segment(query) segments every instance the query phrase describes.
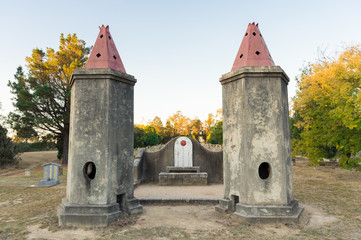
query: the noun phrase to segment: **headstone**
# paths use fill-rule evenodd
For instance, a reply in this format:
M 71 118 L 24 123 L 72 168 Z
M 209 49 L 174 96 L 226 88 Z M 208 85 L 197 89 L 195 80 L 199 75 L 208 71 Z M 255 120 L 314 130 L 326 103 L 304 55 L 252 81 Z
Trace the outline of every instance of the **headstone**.
M 59 184 L 59 167 L 62 165 L 51 162 L 52 163 L 47 163 L 42 165 L 43 167 L 43 179 L 40 181 L 39 182 L 38 187 L 50 187 Z
M 31 169 L 25 169 L 25 176 L 29 176 L 27 177 L 31 176 Z
M 190 139 L 186 137 L 179 137 L 176 141 L 174 147 L 174 166 L 177 167 L 193 167 L 193 147 L 192 143 Z

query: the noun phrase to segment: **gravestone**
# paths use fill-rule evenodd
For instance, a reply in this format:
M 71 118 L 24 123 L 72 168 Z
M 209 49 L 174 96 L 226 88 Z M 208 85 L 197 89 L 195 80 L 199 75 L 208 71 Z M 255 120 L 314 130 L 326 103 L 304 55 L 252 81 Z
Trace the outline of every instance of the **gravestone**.
M 52 163 L 47 163 L 42 165 L 43 167 L 43 178 L 39 183 L 37 186 L 40 187 L 50 187 L 59 184 L 59 170 L 61 165 L 51 162 Z
M 174 154 L 173 158 L 174 166 L 166 166 L 166 172 L 159 173 L 159 184 L 168 186 L 169 185 L 207 185 L 207 181 L 208 175 L 206 172 L 200 172 L 200 166 L 193 166 L 193 144 L 191 140 L 187 137 L 182 136 L 177 138 L 174 145 Z
M 176 140 L 174 148 L 174 166 L 177 167 L 193 167 L 193 147 L 192 143 L 190 139 L 186 137 L 180 137 Z
M 290 138 L 287 86 L 289 78 L 279 66 L 275 66 L 267 47 L 257 25 L 253 23 L 248 26 L 231 72 L 224 74 L 221 78 L 223 102 L 223 131 L 224 147 L 223 151 L 224 169 L 224 199 L 221 200 L 215 210 L 232 212 L 249 221 L 266 221 L 297 222 L 303 209 L 294 198 Z

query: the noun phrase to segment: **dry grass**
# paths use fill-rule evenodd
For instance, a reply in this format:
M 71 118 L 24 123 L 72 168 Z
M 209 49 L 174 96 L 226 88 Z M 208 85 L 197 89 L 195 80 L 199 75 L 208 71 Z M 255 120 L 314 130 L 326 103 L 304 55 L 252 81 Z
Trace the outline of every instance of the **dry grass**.
M 330 215 L 337 216 L 337 220 L 330 223 L 308 225 L 304 223 L 298 225 L 276 224 L 247 224 L 233 215 L 222 215 L 214 211 L 212 206 L 199 206 L 199 211 L 203 211 L 203 215 L 195 213 L 169 218 L 169 221 L 188 221 L 192 223 L 190 228 L 180 224 L 176 227 L 170 224 L 158 225 L 149 220 L 152 206 L 146 206 L 144 214 L 138 216 L 125 219 L 106 228 L 80 229 L 71 228 L 67 229 L 58 227 L 56 210 L 65 194 L 66 168 L 60 179 L 61 184 L 51 188 L 27 188 L 27 186 L 38 183 L 42 176 L 41 163 L 55 160 L 55 153 L 42 152 L 38 153 L 27 153 L 23 155 L 22 167 L 33 166 L 31 177 L 24 177 L 24 169 L 8 169 L 0 170 L 0 239 L 27 239 L 35 227 L 44 234 L 42 238 L 51 239 L 178 239 L 361 239 L 361 172 L 343 170 L 334 166 L 322 166 L 316 168 L 308 167 L 306 161 L 299 159 L 294 167 L 294 180 L 295 196 L 303 204 L 311 206 L 316 210 L 323 211 L 325 216 Z M 312 212 L 312 208 L 305 208 Z M 184 209 L 190 208 L 184 205 Z

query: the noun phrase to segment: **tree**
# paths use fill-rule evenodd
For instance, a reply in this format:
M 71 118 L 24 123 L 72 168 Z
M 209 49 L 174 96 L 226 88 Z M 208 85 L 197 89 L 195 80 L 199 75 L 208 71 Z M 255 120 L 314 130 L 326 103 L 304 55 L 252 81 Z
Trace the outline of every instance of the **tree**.
M 211 131 L 211 128 L 215 123 L 214 115 L 210 113 L 209 115 L 208 113 L 208 118 L 205 120 L 204 125 L 204 132 L 203 130 L 204 140 L 205 138 L 206 142 L 208 142 Z
M 145 146 L 144 142 L 145 143 L 146 134 L 144 130 L 143 128 L 142 130 L 142 128 L 138 126 L 134 126 L 134 148 L 138 148 L 143 147 Z
M 18 152 L 16 146 L 8 136 L 7 138 L 7 130 L 0 125 L 0 166 L 6 165 L 9 164 L 16 164 L 18 160 L 16 157 L 16 156 Z
M 297 154 L 303 155 L 303 152 L 298 149 L 298 144 L 301 138 L 301 134 L 303 130 L 303 127 L 297 127 L 302 120 L 302 119 L 298 113 L 299 112 L 295 112 L 289 116 L 290 133 L 291 137 L 292 154 L 292 158 L 295 158 Z
M 293 111 L 300 116 L 295 126 L 301 130 L 294 151 L 302 151 L 309 158 L 312 163 L 316 164 L 324 158 L 337 154 L 340 165 L 346 168 L 357 167 L 360 171 L 359 164 L 360 160 L 354 156 L 361 150 L 361 50 L 359 45 L 345 49 L 336 59 L 328 59 L 311 64 L 302 71 L 298 84 L 299 90 L 294 100 Z
M 176 113 L 170 116 L 167 120 L 168 128 L 171 128 L 172 130 L 172 138 L 178 136 L 188 136 L 190 132 L 190 119 L 182 114 L 181 111 L 177 111 Z
M 155 129 L 155 131 L 160 137 L 160 142 L 162 142 L 164 136 L 164 132 L 165 130 L 163 124 L 161 120 L 157 115 L 150 123 L 149 121 L 149 126 Z
M 160 141 L 160 137 L 157 133 L 154 127 L 147 125 L 148 126 L 144 126 L 143 128 L 146 134 L 145 141 L 145 146 L 152 146 L 157 145 Z
M 166 122 L 165 130 L 164 131 L 164 135 L 162 137 L 162 143 L 165 143 L 172 139 L 174 136 L 175 138 L 174 131 L 175 133 L 173 126 L 172 126 L 170 121 L 169 118 Z
M 40 134 L 45 135 L 49 133 L 53 134 L 57 138 L 58 158 L 63 157 L 63 163 L 67 165 L 68 157 L 69 127 L 70 103 L 70 80 L 72 72 L 77 68 L 82 67 L 85 63 L 91 48 L 85 46 L 85 42 L 77 38 L 76 34 L 70 35 L 69 33 L 66 38 L 62 33 L 58 52 L 51 48 L 47 48 L 45 53 L 42 49 L 37 48 L 33 49 L 31 57 L 26 57 L 28 74 L 25 74 L 21 65 L 14 76 L 15 80 L 8 83 L 14 96 L 14 105 L 17 112 L 9 113 L 9 121 L 12 127 L 20 137 L 27 138 L 33 137 Z
M 152 146 L 157 145 L 160 141 L 160 137 L 156 132 L 155 128 L 152 127 L 148 125 L 147 126 L 135 125 L 134 130 L 134 147 L 137 148 L 141 147 Z
M 190 128 L 190 137 L 191 137 L 196 140 L 200 140 L 199 139 L 202 133 L 203 128 L 203 124 L 202 124 L 201 120 L 196 118 L 196 119 L 191 120 L 189 130 Z
M 209 136 L 208 142 L 212 144 L 218 144 L 222 145 L 223 143 L 223 121 L 221 120 L 222 121 L 218 121 L 215 125 L 211 127 L 211 132 Z

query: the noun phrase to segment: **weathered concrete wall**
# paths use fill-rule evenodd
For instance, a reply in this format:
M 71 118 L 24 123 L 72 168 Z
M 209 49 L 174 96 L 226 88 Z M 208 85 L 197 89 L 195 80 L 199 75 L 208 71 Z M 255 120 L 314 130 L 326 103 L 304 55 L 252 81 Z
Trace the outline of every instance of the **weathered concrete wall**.
M 232 199 L 232 195 L 239 198 L 239 203 L 251 205 L 262 205 L 273 204 L 288 205 L 293 198 L 293 191 L 291 157 L 287 91 L 288 77 L 278 65 L 269 67 L 245 67 L 222 76 L 221 80 L 223 92 L 223 121 L 224 153 L 225 199 Z M 262 163 L 268 163 L 270 167 L 270 174 L 265 180 L 260 177 L 259 169 Z
M 134 160 L 133 167 L 133 171 L 134 183 L 137 184 L 144 180 L 145 174 L 145 170 L 144 153 L 145 149 L 143 148 L 139 150 Z
M 132 169 L 133 129 L 133 104 L 134 99 L 133 92 L 134 84 L 136 80 L 129 75 L 110 69 L 79 69 L 74 72 L 73 77 L 77 80 L 73 82 L 72 91 L 72 99 L 69 152 L 69 162 L 67 196 L 69 202 L 75 204 L 105 204 L 116 202 L 116 195 L 120 192 L 126 191 L 128 197 L 133 197 L 132 173 Z M 84 176 L 83 169 L 86 162 L 93 162 L 96 168 L 95 177 L 91 180 Z M 132 84 L 124 83 L 125 80 L 134 83 Z M 97 79 L 90 79 L 94 77 Z
M 223 182 L 223 155 L 222 151 L 213 152 L 206 149 L 198 142 L 195 139 L 189 138 L 193 144 L 193 166 L 200 166 L 200 172 L 204 172 L 208 173 L 208 183 L 219 183 Z M 145 168 L 145 170 L 136 170 L 140 173 L 144 172 L 145 174 L 142 180 L 149 181 L 158 181 L 158 177 L 160 172 L 166 172 L 166 166 L 174 166 L 174 145 L 177 138 L 174 138 L 168 142 L 161 150 L 154 152 L 145 151 L 142 160 L 145 163 L 138 163 L 140 166 Z

